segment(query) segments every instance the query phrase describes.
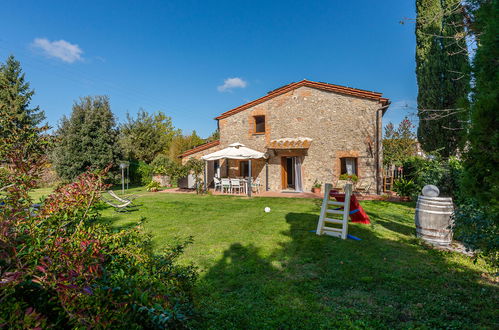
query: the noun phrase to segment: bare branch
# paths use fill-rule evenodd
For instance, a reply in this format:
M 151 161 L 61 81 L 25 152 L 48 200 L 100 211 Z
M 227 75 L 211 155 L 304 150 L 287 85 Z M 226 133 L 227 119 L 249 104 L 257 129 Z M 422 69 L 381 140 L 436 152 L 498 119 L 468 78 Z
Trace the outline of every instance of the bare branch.
M 1 188 L 0 187 L 0 191 L 6 190 L 7 189 L 13 186 L 14 186 L 14 184 L 10 184 L 10 185 L 5 186 Z

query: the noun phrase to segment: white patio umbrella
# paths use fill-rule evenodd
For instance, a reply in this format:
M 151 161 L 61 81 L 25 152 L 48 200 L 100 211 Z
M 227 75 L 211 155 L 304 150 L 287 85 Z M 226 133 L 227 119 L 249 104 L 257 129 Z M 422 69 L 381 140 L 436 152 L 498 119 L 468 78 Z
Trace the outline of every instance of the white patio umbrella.
M 201 157 L 202 160 L 209 161 L 223 159 L 258 159 L 265 158 L 265 154 L 263 153 L 249 148 L 240 143 L 234 143 L 223 149 Z
M 265 153 L 254 150 L 246 147 L 240 143 L 231 143 L 228 147 L 223 149 L 201 157 L 205 162 L 223 159 L 230 159 L 249 160 L 249 165 L 248 192 L 248 196 L 251 196 L 251 160 L 254 159 L 258 159 L 267 158 Z M 206 179 L 207 175 L 206 170 L 207 167 L 205 165 L 205 188 L 206 186 Z

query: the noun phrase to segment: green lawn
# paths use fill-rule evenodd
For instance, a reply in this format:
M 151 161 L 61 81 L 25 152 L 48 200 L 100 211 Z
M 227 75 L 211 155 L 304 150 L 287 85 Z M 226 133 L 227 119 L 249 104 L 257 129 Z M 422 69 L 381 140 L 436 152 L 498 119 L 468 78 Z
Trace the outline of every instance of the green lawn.
M 178 237 L 183 238 L 192 235 L 195 241 L 186 251 L 181 262 L 194 264 L 199 267 L 200 275 L 195 295 L 199 318 L 190 325 L 195 328 L 346 328 L 397 327 L 437 328 L 498 328 L 497 287 L 484 275 L 485 267 L 460 254 L 433 250 L 424 246 L 414 235 L 413 210 L 410 204 L 371 201 L 361 202 L 372 219 L 372 225 L 352 224 L 349 232 L 363 241 L 342 240 L 326 236 L 320 237 L 309 231 L 315 229 L 320 205 L 318 200 L 278 198 L 247 198 L 223 196 L 203 196 L 144 192 L 142 188 L 134 188 L 134 192 L 141 194 L 139 211 L 126 214 L 117 213 L 108 208 L 103 211 L 104 218 L 119 227 L 130 226 L 146 216 L 146 229 L 153 234 L 155 246 L 159 249 Z M 271 208 L 270 214 L 262 211 L 267 205 Z

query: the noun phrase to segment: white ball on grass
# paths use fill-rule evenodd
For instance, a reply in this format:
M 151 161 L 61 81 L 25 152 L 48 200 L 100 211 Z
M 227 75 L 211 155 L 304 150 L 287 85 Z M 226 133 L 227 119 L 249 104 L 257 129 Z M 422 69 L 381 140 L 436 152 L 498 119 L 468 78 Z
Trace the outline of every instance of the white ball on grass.
M 269 213 L 271 211 L 270 207 L 265 207 L 264 211 L 267 213 Z

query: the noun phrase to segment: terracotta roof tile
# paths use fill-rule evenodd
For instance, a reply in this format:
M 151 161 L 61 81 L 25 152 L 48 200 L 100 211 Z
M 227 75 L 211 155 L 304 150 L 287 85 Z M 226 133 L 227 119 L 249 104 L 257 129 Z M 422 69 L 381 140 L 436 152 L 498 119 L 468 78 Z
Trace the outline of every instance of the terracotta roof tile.
M 215 140 L 198 146 L 194 148 L 187 150 L 179 156 L 182 157 L 184 157 L 198 152 L 204 150 L 208 149 L 212 147 L 216 146 L 220 144 L 220 142 L 219 140 Z
M 217 120 L 225 118 L 271 99 L 275 97 L 286 93 L 290 91 L 304 86 L 348 95 L 375 100 L 380 102 L 383 106 L 389 104 L 389 100 L 382 97 L 382 93 L 364 90 L 321 82 L 315 82 L 307 80 L 303 80 L 301 81 L 292 83 L 278 88 L 270 92 L 266 95 L 260 98 L 225 112 L 215 118 Z

